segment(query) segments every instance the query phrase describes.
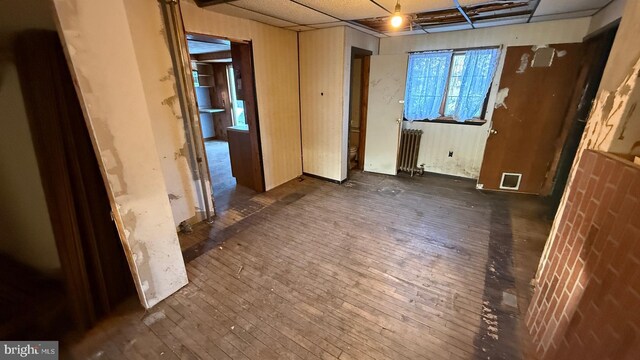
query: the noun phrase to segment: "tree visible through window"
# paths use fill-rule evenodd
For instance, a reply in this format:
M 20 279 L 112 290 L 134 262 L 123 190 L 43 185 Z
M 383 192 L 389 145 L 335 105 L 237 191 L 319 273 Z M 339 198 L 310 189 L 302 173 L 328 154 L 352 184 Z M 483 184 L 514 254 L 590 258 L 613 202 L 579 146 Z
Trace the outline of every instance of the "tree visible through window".
M 409 120 L 429 120 L 444 117 L 449 117 L 459 121 L 463 121 L 481 117 L 490 84 L 493 78 L 498 58 L 499 50 L 495 48 L 489 49 L 477 49 L 462 51 L 443 51 L 416 53 L 410 54 L 409 60 L 405 100 L 405 118 Z

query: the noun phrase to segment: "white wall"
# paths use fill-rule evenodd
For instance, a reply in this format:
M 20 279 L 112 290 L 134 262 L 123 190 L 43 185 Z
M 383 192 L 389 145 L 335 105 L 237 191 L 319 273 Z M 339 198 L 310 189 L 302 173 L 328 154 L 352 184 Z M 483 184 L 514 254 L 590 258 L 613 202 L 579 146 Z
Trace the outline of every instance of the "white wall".
M 251 40 L 253 45 L 254 64 L 260 131 L 266 190 L 271 189 L 302 174 L 300 130 L 300 115 L 298 87 L 298 73 L 297 36 L 296 32 L 278 28 L 253 21 L 220 14 L 206 9 L 198 8 L 191 0 L 181 1 L 185 31 L 228 38 L 234 40 Z
M 507 46 L 543 45 L 581 42 L 587 33 L 590 23 L 590 18 L 576 19 L 544 22 L 442 33 L 384 38 L 380 40 L 380 54 L 398 54 L 415 51 L 470 48 L 488 46 L 502 46 L 503 50 L 490 93 L 488 110 L 485 118 L 489 121 L 481 126 L 416 122 L 404 126 L 408 128 L 422 129 L 424 134 L 421 142 L 419 164 L 425 164 L 426 171 L 471 178 L 478 177 L 495 102 Z M 449 151 L 454 151 L 453 157 L 448 157 Z
M 189 162 L 189 153 L 185 135 L 185 127 L 176 93 L 176 86 L 172 62 L 167 45 L 166 35 L 157 29 L 163 29 L 162 15 L 157 1 L 126 1 L 125 5 L 140 74 L 144 90 L 147 108 L 152 120 L 151 125 L 154 133 L 155 141 L 171 207 L 175 227 L 185 220 L 192 218 L 205 209 L 200 190 L 200 181 L 194 178 Z
M 98 1 L 68 0 L 54 0 L 55 7 L 64 48 L 67 54 L 93 142 L 99 156 L 99 164 L 107 181 L 107 190 L 111 200 L 114 217 L 142 304 L 148 309 L 186 284 L 188 280 L 175 228 L 152 126 L 153 119 L 147 103 L 143 78 L 139 67 L 131 29 L 124 0 Z M 157 11 L 138 16 L 138 21 L 144 21 L 147 17 L 158 16 Z
M 2 2 L 3 12 L 0 12 L 0 189 L 0 227 L 2 231 L 0 238 L 0 251 L 23 263 L 49 275 L 58 275 L 60 271 L 60 263 L 32 140 L 18 76 L 12 53 L 12 40 L 16 32 L 32 28 L 55 30 L 55 26 L 50 2 L 41 0 L 12 0 Z

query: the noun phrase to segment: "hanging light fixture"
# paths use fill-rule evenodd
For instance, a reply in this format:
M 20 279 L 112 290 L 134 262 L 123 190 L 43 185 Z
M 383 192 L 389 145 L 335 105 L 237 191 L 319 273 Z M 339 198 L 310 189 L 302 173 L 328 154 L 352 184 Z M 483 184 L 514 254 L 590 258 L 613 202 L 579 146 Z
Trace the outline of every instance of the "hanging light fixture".
M 403 21 L 403 17 L 401 14 L 401 5 L 399 4 L 399 0 L 398 0 L 395 6 L 395 10 L 393 15 L 391 18 L 391 26 L 394 28 L 398 28 L 402 25 Z

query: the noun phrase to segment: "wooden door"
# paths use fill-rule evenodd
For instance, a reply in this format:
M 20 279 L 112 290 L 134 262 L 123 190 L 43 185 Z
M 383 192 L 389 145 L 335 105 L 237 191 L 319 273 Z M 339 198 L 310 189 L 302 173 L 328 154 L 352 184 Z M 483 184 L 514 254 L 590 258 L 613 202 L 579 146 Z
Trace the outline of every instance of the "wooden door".
M 477 187 L 489 190 L 501 190 L 537 194 L 541 194 L 547 176 L 554 176 L 548 173 L 558 148 L 556 143 L 560 137 L 581 64 L 582 44 L 561 44 L 552 46 L 556 51 L 550 66 L 531 67 L 536 54 L 532 46 L 508 47 L 500 84 L 500 92 L 507 95 L 502 104 L 498 105 L 493 114 L 492 125 L 487 142 Z M 520 178 L 511 184 L 503 183 L 503 175 L 507 180 Z
M 258 114 L 252 53 L 252 45 L 249 43 L 238 43 L 232 42 L 231 46 L 232 64 L 234 71 L 237 98 L 244 101 L 245 118 L 249 129 L 250 140 L 252 156 L 251 170 L 252 176 L 252 189 L 258 192 L 264 192 L 265 188 L 259 130 Z
M 370 63 L 366 136 L 366 143 L 364 167 L 364 171 L 393 175 L 397 175 L 397 162 L 399 143 L 403 114 L 408 55 L 403 54 L 399 55 L 381 55 L 371 56 Z

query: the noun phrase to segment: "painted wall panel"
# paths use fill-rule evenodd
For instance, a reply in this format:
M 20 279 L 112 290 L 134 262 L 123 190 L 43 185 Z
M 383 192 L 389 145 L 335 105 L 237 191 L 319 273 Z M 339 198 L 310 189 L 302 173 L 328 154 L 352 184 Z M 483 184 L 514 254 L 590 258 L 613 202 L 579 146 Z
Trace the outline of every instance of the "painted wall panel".
M 166 36 L 157 29 L 163 29 L 162 14 L 157 2 L 141 1 L 126 1 L 125 5 L 140 74 L 144 90 L 147 108 L 152 120 L 151 125 L 154 133 L 155 141 L 173 215 L 174 225 L 178 226 L 182 221 L 193 218 L 200 209 L 204 209 L 200 193 L 196 193 L 196 187 L 199 188 L 199 180 L 195 179 L 189 165 L 184 125 L 177 95 L 173 67 L 166 40 Z
M 344 87 L 345 27 L 340 27 L 329 28 L 299 33 L 300 59 L 300 90 L 303 160 L 303 172 L 335 180 L 342 180 L 342 170 L 344 138 L 346 133 L 343 126 L 344 114 Z
M 297 32 L 278 28 L 253 21 L 220 14 L 207 9 L 198 8 L 191 0 L 181 1 L 185 31 L 240 40 L 251 40 L 253 45 L 254 63 L 258 111 L 266 190 L 271 189 L 302 174 L 300 131 L 300 115 L 298 85 L 298 71 Z
M 498 96 L 500 78 L 504 64 L 505 48 L 509 46 L 530 45 L 542 45 L 581 42 L 587 32 L 591 18 L 576 19 L 525 24 L 443 33 L 383 38 L 380 42 L 380 54 L 399 54 L 414 51 L 421 51 L 470 48 L 488 46 L 502 46 L 501 55 L 489 95 L 488 108 L 485 118 L 489 123 L 479 126 L 448 124 L 420 123 L 416 122 L 404 125 L 408 128 L 422 129 L 424 133 L 420 149 L 419 164 L 424 163 L 426 171 L 471 178 L 478 178 L 491 120 Z M 448 151 L 454 151 L 453 157 L 448 157 Z
M 391 175 L 397 175 L 397 158 L 402 120 L 403 106 L 402 102 L 404 98 L 408 55 L 404 54 L 380 55 L 371 57 L 367 121 L 364 167 L 365 171 L 373 172 Z
M 59 28 L 86 118 L 92 140 L 99 156 L 99 163 L 106 179 L 114 217 L 142 304 L 148 309 L 183 286 L 188 282 L 186 271 L 178 240 L 158 152 L 155 142 L 151 114 L 148 109 L 142 75 L 139 70 L 134 43 L 124 0 L 92 2 L 77 0 L 54 0 Z

